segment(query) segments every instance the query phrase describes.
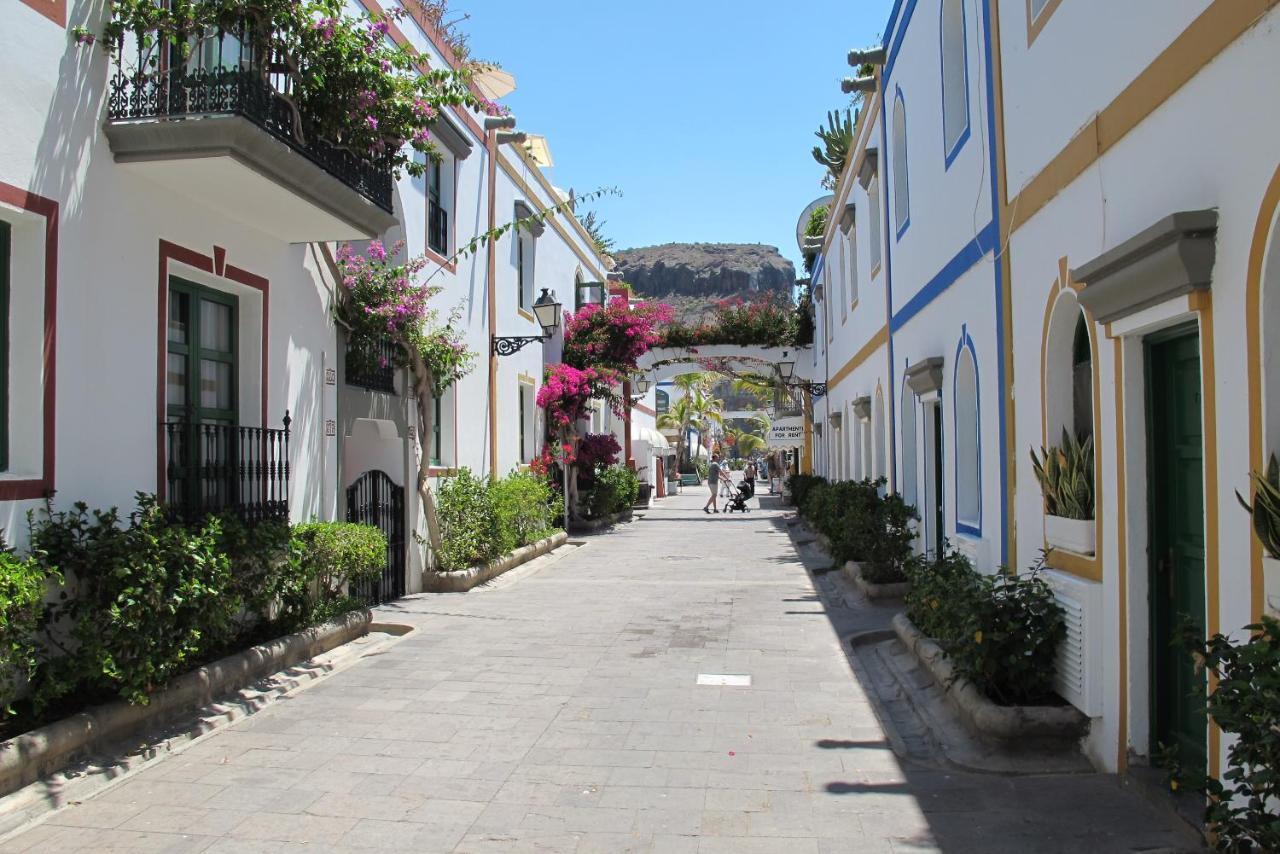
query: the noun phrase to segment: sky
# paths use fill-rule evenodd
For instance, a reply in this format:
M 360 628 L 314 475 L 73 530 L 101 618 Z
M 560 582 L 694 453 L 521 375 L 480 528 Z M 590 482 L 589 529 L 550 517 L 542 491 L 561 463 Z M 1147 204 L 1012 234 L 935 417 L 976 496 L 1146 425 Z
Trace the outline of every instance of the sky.
M 844 59 L 849 49 L 877 44 L 888 19 L 892 0 L 813 0 L 785 3 L 756 0 L 647 0 L 452 0 L 451 12 L 471 15 L 463 24 L 475 58 L 495 61 L 516 77 L 518 89 L 502 100 L 516 115 L 521 130 L 546 136 L 555 164 L 546 174 L 556 186 L 581 192 L 616 186 L 623 195 L 592 202 L 619 249 L 670 242 L 733 242 L 773 244 L 800 268 L 794 228 L 804 206 L 826 192 L 819 185 L 824 170 L 810 154 L 828 110 L 847 107 L 850 99 L 839 91 L 839 79 L 852 73 Z

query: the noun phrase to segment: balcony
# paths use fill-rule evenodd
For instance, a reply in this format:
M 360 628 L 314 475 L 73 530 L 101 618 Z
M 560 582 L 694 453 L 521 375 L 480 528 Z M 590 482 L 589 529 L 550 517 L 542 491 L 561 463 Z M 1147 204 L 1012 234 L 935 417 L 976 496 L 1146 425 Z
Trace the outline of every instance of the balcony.
M 288 520 L 290 416 L 286 413 L 280 429 L 248 427 L 214 423 L 194 423 L 183 418 L 165 422 L 162 426 L 165 453 L 166 505 L 175 518 L 196 520 L 210 514 L 228 512 L 251 524 L 266 520 Z
M 251 46 L 230 33 L 200 40 L 200 49 L 187 59 L 152 67 L 140 46 L 135 60 L 122 42 L 110 81 L 105 132 L 116 161 L 182 195 L 290 243 L 375 238 L 393 225 L 393 175 L 388 165 L 373 162 L 310 135 L 297 133 L 308 122 L 290 106 L 291 79 L 281 64 L 253 55 Z
M 396 394 L 395 377 L 397 370 L 395 366 L 396 346 L 388 336 L 377 342 L 364 346 L 354 343 L 349 339 L 345 349 L 344 368 L 346 384 L 373 391 Z

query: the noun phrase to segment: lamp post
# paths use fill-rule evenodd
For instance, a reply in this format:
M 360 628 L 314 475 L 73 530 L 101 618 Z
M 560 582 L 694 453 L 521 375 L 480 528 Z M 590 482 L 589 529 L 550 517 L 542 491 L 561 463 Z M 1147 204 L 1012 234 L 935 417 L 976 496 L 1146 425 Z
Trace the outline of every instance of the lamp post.
M 532 307 L 536 319 L 544 333 L 539 336 L 493 336 L 491 347 L 493 353 L 498 356 L 507 356 L 517 352 L 530 343 L 544 341 L 553 336 L 560 324 L 561 304 L 549 293 L 549 289 L 543 287 L 541 295 Z

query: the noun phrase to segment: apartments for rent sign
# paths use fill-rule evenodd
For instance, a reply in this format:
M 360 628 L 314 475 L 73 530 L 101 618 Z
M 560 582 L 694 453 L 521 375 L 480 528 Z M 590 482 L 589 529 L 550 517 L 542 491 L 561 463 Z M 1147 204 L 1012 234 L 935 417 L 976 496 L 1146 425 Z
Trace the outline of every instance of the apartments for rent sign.
M 767 444 L 769 448 L 777 449 L 798 447 L 803 445 L 804 427 L 803 419 L 800 415 L 787 418 L 780 419 L 772 424 L 767 437 Z

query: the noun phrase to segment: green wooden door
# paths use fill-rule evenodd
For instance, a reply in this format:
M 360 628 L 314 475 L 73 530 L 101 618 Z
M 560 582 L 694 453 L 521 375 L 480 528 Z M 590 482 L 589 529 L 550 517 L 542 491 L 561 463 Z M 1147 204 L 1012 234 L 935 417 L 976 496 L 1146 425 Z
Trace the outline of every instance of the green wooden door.
M 1185 328 L 1147 340 L 1150 540 L 1151 697 L 1152 747 L 1175 746 L 1184 765 L 1204 769 L 1206 752 L 1205 678 L 1178 642 L 1180 627 L 1189 620 L 1203 636 L 1205 625 L 1205 564 L 1201 379 L 1198 332 Z

